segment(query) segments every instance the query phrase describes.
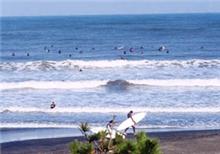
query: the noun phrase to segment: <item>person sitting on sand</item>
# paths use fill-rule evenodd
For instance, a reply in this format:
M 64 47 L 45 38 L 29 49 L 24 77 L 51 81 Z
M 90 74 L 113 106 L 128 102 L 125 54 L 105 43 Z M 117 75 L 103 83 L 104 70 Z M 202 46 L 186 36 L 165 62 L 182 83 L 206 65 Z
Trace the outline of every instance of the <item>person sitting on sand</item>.
M 132 117 L 134 113 L 133 113 L 132 109 L 127 115 L 127 118 L 131 118 L 131 119 L 134 123 L 135 125 L 136 123 L 133 118 L 134 117 Z M 134 125 L 130 126 L 133 128 L 133 132 L 135 135 L 135 126 Z M 129 127 L 125 129 L 124 133 L 126 133 L 126 132 L 129 128 Z
M 55 108 L 56 106 L 55 102 L 52 102 L 50 106 L 51 109 Z

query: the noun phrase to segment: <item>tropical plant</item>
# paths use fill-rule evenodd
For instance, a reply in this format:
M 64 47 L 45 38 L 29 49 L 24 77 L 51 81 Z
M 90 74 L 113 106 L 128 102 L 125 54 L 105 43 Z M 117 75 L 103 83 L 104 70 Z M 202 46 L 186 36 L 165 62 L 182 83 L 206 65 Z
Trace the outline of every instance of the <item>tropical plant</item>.
M 116 134 L 116 138 L 114 139 L 110 139 L 106 138 L 107 132 L 105 131 L 101 131 L 97 133 L 90 135 L 88 135 L 89 129 L 90 131 L 88 123 L 81 123 L 80 125 L 80 129 L 82 133 L 85 137 L 87 141 L 88 142 L 77 141 L 73 141 L 70 145 L 70 150 L 72 154 L 161 154 L 161 152 L 158 141 L 154 139 L 150 139 L 144 132 L 140 132 L 136 134 L 134 139 L 125 139 L 120 135 Z

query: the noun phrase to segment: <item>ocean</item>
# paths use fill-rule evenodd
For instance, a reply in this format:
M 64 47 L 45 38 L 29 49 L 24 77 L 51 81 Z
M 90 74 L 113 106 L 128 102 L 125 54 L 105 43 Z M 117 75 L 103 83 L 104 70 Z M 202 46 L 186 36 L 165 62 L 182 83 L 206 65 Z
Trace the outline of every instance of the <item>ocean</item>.
M 220 129 L 220 14 L 159 14 L 157 15 L 113 15 L 91 16 L 62 16 L 40 17 L 1 17 L 1 31 L 0 94 L 0 104 L 1 142 L 48 137 L 79 135 L 78 126 L 81 122 L 88 122 L 92 128 L 104 126 L 115 114 L 117 125 L 126 119 L 127 114 L 131 109 L 135 112 L 147 112 L 147 116 L 137 126 L 137 130 L 154 131 L 193 130 L 198 129 Z M 50 109 L 50 105 L 53 100 L 56 104 L 55 109 Z

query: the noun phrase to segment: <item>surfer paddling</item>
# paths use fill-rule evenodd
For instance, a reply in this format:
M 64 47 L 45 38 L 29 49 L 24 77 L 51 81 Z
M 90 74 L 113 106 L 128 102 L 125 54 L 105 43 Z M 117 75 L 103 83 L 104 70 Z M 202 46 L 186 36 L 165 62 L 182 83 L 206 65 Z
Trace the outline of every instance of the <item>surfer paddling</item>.
M 56 106 L 55 102 L 52 102 L 50 106 L 51 109 L 54 109 Z
M 135 135 L 135 126 L 134 126 L 136 123 L 133 118 L 134 117 L 132 117 L 134 113 L 133 113 L 132 109 L 127 115 L 128 120 L 129 118 L 133 121 L 134 125 L 130 126 L 133 128 L 133 132 Z M 124 133 L 126 133 L 126 131 L 131 127 L 129 127 L 125 129 Z

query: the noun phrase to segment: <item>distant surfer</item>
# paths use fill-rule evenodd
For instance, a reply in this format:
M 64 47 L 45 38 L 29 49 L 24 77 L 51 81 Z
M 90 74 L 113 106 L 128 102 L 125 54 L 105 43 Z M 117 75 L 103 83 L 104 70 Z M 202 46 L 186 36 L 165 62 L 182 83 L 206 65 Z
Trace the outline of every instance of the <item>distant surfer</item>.
M 134 48 L 130 48 L 129 50 L 130 52 L 134 52 Z
M 51 109 L 54 109 L 56 106 L 55 102 L 52 102 L 50 106 Z
M 135 125 L 136 123 L 133 118 L 134 117 L 132 117 L 134 113 L 133 113 L 132 109 L 127 115 L 127 118 L 131 118 L 131 120 L 132 120 Z M 134 125 L 130 126 L 133 128 L 133 132 L 135 135 L 135 126 Z M 130 127 L 126 128 L 124 132 L 126 133 L 126 132 L 129 128 Z

